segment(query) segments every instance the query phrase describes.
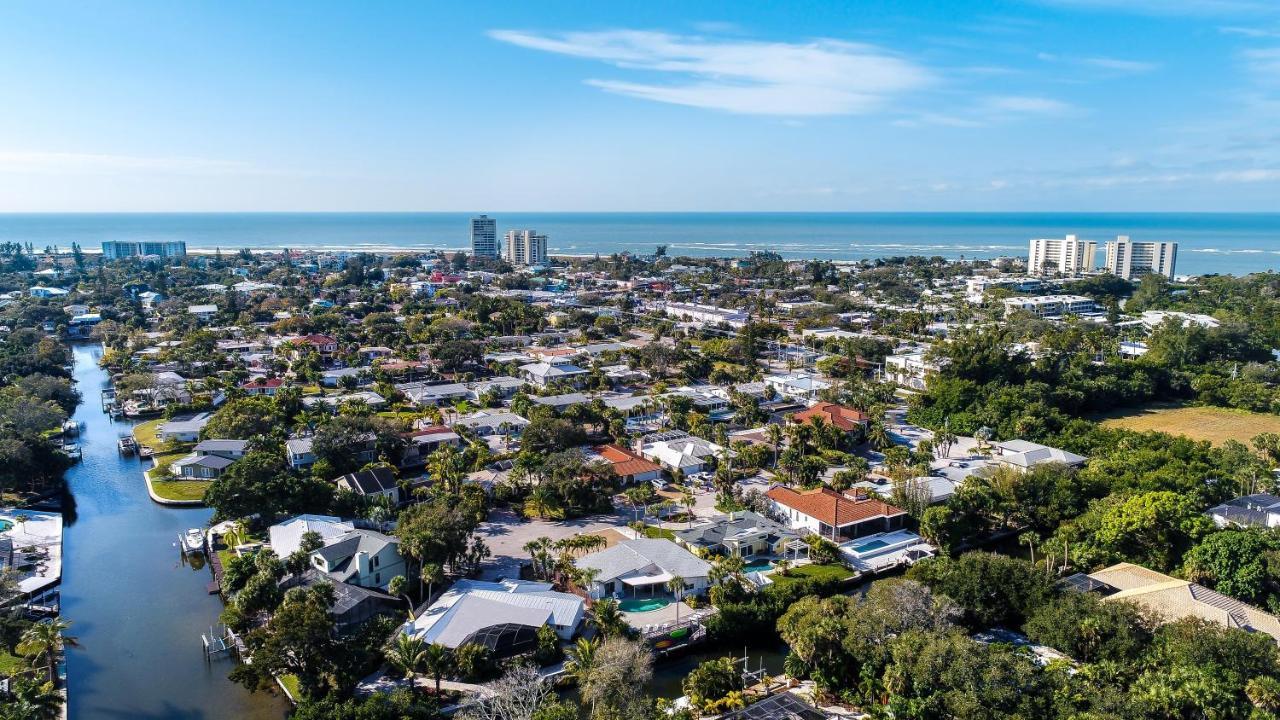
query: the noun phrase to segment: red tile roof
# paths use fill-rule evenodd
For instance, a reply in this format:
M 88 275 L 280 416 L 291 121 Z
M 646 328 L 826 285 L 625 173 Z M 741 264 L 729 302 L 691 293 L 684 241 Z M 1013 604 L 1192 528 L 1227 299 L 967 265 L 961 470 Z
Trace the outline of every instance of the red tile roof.
M 247 381 L 240 386 L 243 389 L 255 389 L 278 388 L 282 386 L 285 381 L 281 378 L 264 378 L 264 379 L 253 381 Z
M 801 492 L 785 486 L 774 486 L 767 491 L 767 496 L 779 503 L 834 527 L 840 527 L 873 519 L 903 515 L 905 511 L 882 501 L 862 496 L 848 497 L 826 487 Z
M 821 418 L 845 432 L 851 432 L 865 425 L 870 418 L 860 411 L 842 406 L 835 403 L 821 402 L 806 410 L 796 413 L 791 416 L 794 421 L 800 423 L 809 421 L 813 418 Z
M 613 445 L 601 445 L 593 448 L 598 454 L 612 465 L 615 473 L 621 477 L 626 477 L 661 470 L 661 467 L 623 448 Z

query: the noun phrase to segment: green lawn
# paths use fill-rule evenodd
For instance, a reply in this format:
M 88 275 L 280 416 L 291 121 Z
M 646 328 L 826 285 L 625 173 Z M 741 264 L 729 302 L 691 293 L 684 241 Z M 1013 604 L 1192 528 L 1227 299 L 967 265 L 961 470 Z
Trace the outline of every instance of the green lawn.
M 25 659 L 8 653 L 4 650 L 0 650 L 0 676 L 11 676 L 28 666 Z
M 771 573 L 770 578 L 777 584 L 783 584 L 804 578 L 845 580 L 854 576 L 857 572 L 840 564 L 828 565 L 807 564 L 789 569 L 788 575 L 784 576 L 777 572 Z
M 211 481 L 195 480 L 167 481 L 160 481 L 152 480 L 152 489 L 160 497 L 168 500 L 181 501 L 201 501 Z
M 646 537 L 656 539 L 660 538 L 672 540 L 674 539 L 674 532 L 669 529 L 652 526 L 645 526 L 643 532 Z
M 133 429 L 133 434 L 136 440 L 141 444 L 158 449 L 161 444 L 158 434 L 159 429 L 166 421 L 163 417 L 138 424 Z
M 293 675 L 284 675 L 279 678 L 289 694 L 295 702 L 301 699 L 301 695 L 299 687 L 299 682 L 297 677 Z

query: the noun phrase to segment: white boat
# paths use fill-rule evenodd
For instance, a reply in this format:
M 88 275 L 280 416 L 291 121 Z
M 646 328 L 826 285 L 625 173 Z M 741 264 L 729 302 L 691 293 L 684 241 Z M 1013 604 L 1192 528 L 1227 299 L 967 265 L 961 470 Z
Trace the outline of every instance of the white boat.
M 199 554 L 204 552 L 204 533 L 202 529 L 198 528 L 192 528 L 179 538 L 185 554 Z
M 78 423 L 73 420 L 68 420 L 62 424 L 62 433 L 67 436 L 75 436 L 79 434 L 80 428 Z

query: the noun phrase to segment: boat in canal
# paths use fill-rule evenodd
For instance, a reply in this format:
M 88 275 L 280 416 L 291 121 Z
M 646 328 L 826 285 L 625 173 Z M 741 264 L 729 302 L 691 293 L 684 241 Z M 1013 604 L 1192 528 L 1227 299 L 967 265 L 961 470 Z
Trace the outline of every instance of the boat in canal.
M 184 552 L 189 555 L 196 554 L 202 554 L 204 551 L 204 533 L 202 529 L 198 528 L 190 528 L 179 539 Z
M 124 455 L 130 455 L 134 454 L 137 448 L 136 442 L 132 436 L 126 435 L 119 437 L 118 442 L 117 441 L 118 452 Z

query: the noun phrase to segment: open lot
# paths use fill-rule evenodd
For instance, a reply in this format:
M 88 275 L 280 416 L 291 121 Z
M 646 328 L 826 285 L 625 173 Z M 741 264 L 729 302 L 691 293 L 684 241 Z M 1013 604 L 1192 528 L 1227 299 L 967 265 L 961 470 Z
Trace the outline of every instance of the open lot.
M 1207 440 L 1216 445 L 1232 439 L 1248 444 L 1251 438 L 1263 432 L 1280 433 L 1280 416 L 1207 406 L 1153 406 L 1108 414 L 1100 419 L 1104 427 L 1120 427 L 1140 431 L 1159 431 L 1200 440 Z

